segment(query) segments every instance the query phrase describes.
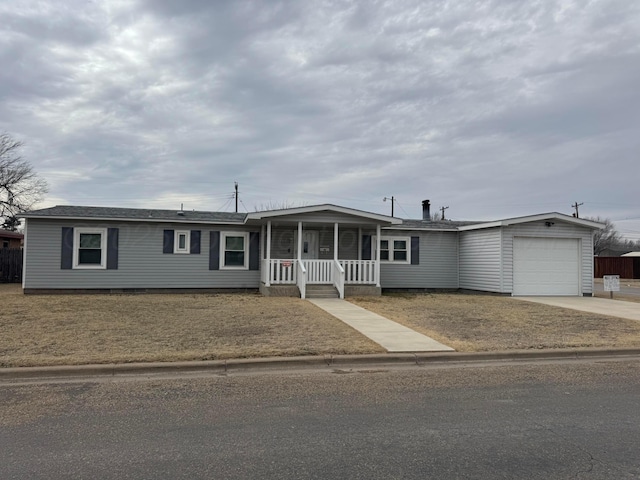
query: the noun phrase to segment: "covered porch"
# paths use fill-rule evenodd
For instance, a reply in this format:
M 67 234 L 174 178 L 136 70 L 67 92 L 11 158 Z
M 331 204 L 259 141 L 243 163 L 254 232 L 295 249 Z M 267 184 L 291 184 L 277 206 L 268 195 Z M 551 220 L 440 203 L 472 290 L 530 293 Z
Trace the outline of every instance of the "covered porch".
M 382 227 L 399 223 L 395 218 L 334 206 L 324 205 L 313 207 L 304 207 L 279 211 L 259 212 L 250 215 L 254 221 L 261 220 L 261 284 L 266 288 L 281 286 L 296 286 L 301 298 L 307 298 L 307 286 L 328 285 L 334 287 L 340 299 L 350 287 L 372 287 L 372 291 L 380 292 L 380 235 Z

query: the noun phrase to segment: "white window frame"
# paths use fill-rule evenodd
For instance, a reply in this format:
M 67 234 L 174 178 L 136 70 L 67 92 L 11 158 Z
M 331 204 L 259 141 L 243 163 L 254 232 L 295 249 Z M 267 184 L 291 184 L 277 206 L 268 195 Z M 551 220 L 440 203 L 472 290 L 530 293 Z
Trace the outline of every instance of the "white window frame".
M 249 266 L 249 232 L 238 232 L 227 231 L 221 232 L 220 251 L 220 270 L 248 270 Z M 226 237 L 244 237 L 244 266 L 229 266 L 225 265 L 225 260 L 226 258 L 225 253 Z
M 174 254 L 190 254 L 190 230 L 174 230 Z M 181 235 L 185 235 L 185 248 L 181 249 L 179 246 L 179 239 Z
M 407 264 L 411 264 L 411 237 L 389 236 L 380 236 L 381 243 L 383 241 L 388 241 L 389 245 L 388 252 L 389 250 L 389 259 L 384 261 L 381 257 L 381 263 Z M 404 241 L 406 245 L 406 260 L 396 260 L 395 257 L 394 241 Z M 377 242 L 373 241 L 372 244 L 372 249 L 376 249 Z M 372 258 L 376 258 L 374 255 Z
M 107 228 L 81 228 L 77 227 L 74 228 L 73 249 L 73 269 L 106 269 L 107 243 Z M 80 236 L 82 234 L 101 234 L 101 264 L 79 264 Z

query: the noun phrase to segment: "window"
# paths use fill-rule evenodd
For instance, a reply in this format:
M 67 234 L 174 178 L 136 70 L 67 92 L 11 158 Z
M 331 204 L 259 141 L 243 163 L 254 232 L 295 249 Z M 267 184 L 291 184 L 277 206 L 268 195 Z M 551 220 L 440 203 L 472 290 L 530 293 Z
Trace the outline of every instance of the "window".
M 221 268 L 236 269 L 248 269 L 248 233 L 242 233 L 222 232 L 221 237 L 221 257 L 222 263 Z
M 410 263 L 410 237 L 381 237 L 380 244 L 380 259 L 385 262 Z
M 102 269 L 106 268 L 106 229 L 74 228 L 74 236 L 73 267 L 81 269 Z
M 176 230 L 174 233 L 174 253 L 186 253 L 186 254 L 190 253 L 190 231 L 186 231 Z

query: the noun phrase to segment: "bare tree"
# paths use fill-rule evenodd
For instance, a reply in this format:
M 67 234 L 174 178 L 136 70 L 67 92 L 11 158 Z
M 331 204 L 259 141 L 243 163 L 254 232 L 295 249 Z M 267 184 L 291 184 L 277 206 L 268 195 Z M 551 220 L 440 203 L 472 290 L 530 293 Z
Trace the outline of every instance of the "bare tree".
M 23 142 L 15 140 L 7 133 L 1 133 L 0 138 L 0 217 L 3 227 L 14 231 L 19 224 L 18 217 L 20 213 L 28 211 L 39 201 L 48 190 L 47 182 L 38 176 L 29 162 L 20 156 L 20 151 L 23 146 Z
M 624 243 L 621 235 L 615 228 L 613 222 L 609 219 L 603 219 L 598 217 L 587 218 L 589 220 L 602 223 L 606 226 L 602 229 L 596 230 L 594 237 L 594 255 L 598 255 L 604 251 L 604 250 L 617 247 Z

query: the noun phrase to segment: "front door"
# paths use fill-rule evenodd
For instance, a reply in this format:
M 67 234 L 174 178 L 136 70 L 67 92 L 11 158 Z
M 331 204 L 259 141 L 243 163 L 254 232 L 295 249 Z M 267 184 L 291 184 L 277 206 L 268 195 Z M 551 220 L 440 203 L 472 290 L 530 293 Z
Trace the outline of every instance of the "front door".
M 318 259 L 319 249 L 318 245 L 319 241 L 319 231 L 309 230 L 307 231 L 303 231 L 302 238 L 302 251 L 301 258 L 306 259 Z

